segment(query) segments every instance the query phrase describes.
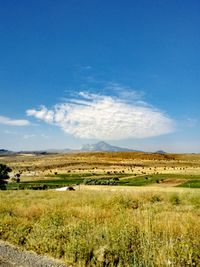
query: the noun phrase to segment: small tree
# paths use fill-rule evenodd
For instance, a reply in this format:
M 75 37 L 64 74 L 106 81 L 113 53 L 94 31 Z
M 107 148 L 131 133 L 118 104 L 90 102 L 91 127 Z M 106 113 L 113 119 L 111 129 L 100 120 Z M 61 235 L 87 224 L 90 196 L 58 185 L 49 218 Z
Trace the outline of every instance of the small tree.
M 20 173 L 16 173 L 18 174 L 15 174 L 13 178 L 10 180 L 13 182 L 19 183 L 20 181 L 20 175 L 21 177 Z
M 18 183 L 20 182 L 20 175 L 21 177 L 20 173 L 17 173 L 15 176 L 17 184 Z
M 12 171 L 12 169 L 6 165 L 2 164 L 0 164 L 0 189 L 6 189 L 6 186 L 4 186 L 8 183 L 7 182 L 6 180 L 10 178 L 9 177 L 8 173 Z

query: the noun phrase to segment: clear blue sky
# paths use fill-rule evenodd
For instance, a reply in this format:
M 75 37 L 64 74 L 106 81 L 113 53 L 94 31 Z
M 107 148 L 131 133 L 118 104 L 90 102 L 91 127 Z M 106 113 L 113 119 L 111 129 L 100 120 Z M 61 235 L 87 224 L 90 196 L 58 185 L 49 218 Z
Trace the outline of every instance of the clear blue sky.
M 196 0 L 129 0 L 125 1 L 103 0 L 56 0 L 40 1 L 10 0 L 0 2 L 0 148 L 17 150 L 28 149 L 63 148 L 69 147 L 78 148 L 83 144 L 103 140 L 115 145 L 150 151 L 161 149 L 171 152 L 200 152 L 200 15 L 200 2 Z

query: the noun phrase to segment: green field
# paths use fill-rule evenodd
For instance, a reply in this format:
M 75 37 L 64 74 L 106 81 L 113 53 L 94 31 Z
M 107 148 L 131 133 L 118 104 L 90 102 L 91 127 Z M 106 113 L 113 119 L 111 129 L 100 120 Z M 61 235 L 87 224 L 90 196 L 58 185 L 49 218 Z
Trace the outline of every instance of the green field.
M 138 175 L 134 176 L 130 174 L 111 174 L 107 175 L 86 173 L 75 173 L 71 174 L 67 173 L 68 174 L 58 174 L 49 176 L 44 179 L 39 180 L 35 181 L 26 181 L 18 183 L 10 183 L 7 185 L 7 189 L 33 189 L 45 185 L 45 189 L 50 189 L 65 186 L 72 185 L 76 185 L 83 184 L 86 180 L 90 181 L 86 184 L 97 185 L 111 185 L 140 186 L 146 186 L 156 184 L 160 184 L 160 185 L 164 184 L 166 180 L 172 182 L 178 179 L 180 182 L 180 187 L 200 188 L 200 175 L 193 175 L 171 174 L 164 174 L 142 175 Z
M 200 188 L 200 175 L 191 175 L 173 174 L 155 174 L 153 175 L 145 175 L 132 178 L 122 179 L 120 179 L 117 183 L 120 185 L 139 186 L 144 186 L 152 184 L 161 184 L 165 183 L 166 179 L 168 182 L 170 178 L 171 181 L 178 179 L 179 180 L 183 179 L 183 184 L 178 186 L 189 187 L 184 185 L 189 183 L 190 180 L 192 185 L 192 183 L 196 185 L 195 189 L 196 188 Z M 189 180 L 186 184 L 184 181 L 185 179 L 189 179 Z
M 180 187 L 193 188 L 200 188 L 200 179 L 198 180 L 190 180 L 185 183 L 181 184 Z

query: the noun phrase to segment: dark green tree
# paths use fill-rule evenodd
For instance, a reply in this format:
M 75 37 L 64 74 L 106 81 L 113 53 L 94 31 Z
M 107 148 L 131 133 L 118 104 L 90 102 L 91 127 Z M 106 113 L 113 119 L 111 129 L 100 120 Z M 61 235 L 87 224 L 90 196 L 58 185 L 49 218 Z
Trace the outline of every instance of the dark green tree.
M 7 179 L 9 179 L 9 175 L 8 175 L 10 171 L 11 173 L 12 169 L 6 165 L 2 164 L 0 164 L 0 189 L 6 189 Z

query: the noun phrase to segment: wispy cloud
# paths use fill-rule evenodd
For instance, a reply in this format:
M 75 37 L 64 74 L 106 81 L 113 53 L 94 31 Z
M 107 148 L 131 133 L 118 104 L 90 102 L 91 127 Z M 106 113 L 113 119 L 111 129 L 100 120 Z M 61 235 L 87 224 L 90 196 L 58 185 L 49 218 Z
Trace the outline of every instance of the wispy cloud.
M 17 120 L 15 119 L 7 118 L 9 117 L 0 116 L 0 124 L 2 124 L 12 126 L 25 126 L 30 125 L 30 122 L 28 120 L 18 119 Z
M 144 138 L 156 136 L 169 133 L 174 131 L 174 121 L 163 112 L 151 106 L 137 98 L 137 99 L 131 101 L 120 98 L 116 96 L 109 96 L 92 94 L 85 92 L 79 92 L 79 99 L 71 99 L 64 103 L 57 104 L 51 109 L 46 108 L 45 106 L 41 106 L 39 110 L 33 109 L 27 110 L 27 115 L 32 116 L 45 122 L 59 127 L 65 132 L 77 137 L 82 138 L 108 140 L 115 140 L 131 138 Z
M 13 131 L 5 130 L 4 133 L 10 135 L 14 135 L 18 137 L 19 138 L 28 139 L 37 138 L 41 138 L 48 139 L 49 137 L 48 135 L 44 134 L 38 134 L 40 135 L 36 134 L 38 135 L 34 134 L 23 134 L 23 135 L 20 133 L 15 132 Z
M 112 92 L 112 94 L 117 95 L 119 98 L 127 100 L 140 101 L 142 100 L 144 96 L 144 92 L 142 91 L 134 90 L 131 88 L 120 84 L 115 82 L 107 82 L 105 83 L 105 87 L 104 89 L 109 92 Z

